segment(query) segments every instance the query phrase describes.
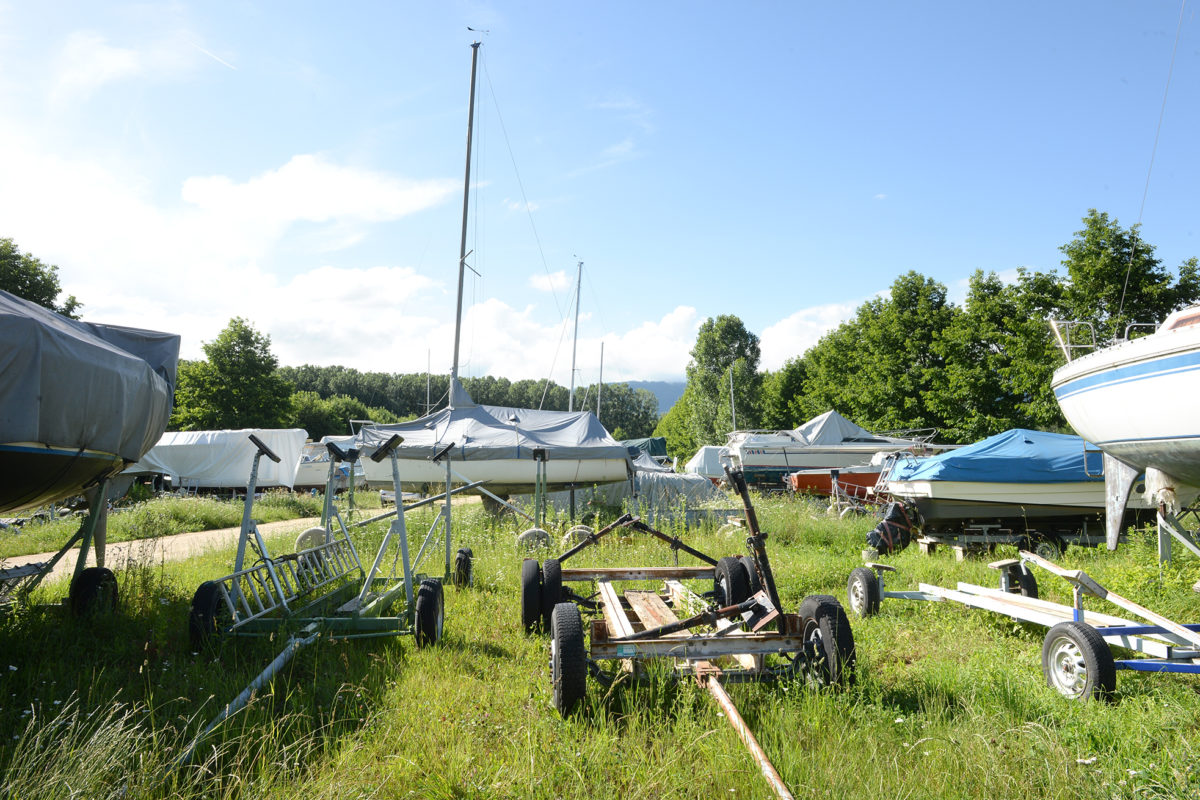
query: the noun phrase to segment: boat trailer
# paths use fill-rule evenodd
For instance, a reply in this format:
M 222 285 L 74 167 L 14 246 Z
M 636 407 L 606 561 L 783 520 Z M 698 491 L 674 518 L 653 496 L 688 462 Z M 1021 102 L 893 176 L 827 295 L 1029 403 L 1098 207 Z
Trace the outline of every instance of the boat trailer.
M 783 613 L 765 546 L 768 535 L 760 530 L 742 472 L 725 468 L 730 482 L 742 496 L 749 535 L 746 540 L 749 555 L 713 558 L 627 514 L 540 566 L 535 559 L 524 559 L 521 572 L 521 617 L 526 633 L 542 629 L 550 634 L 550 665 L 553 703 L 563 718 L 571 714 L 585 697 L 587 674 L 610 687 L 620 676 L 641 677 L 649 659 L 664 659 L 677 677 L 690 677 L 712 695 L 761 768 L 777 797 L 793 797 L 726 693 L 722 682 L 773 679 L 801 675 L 815 685 L 846 686 L 855 680 L 855 650 L 851 627 L 841 604 L 831 595 L 806 596 L 797 614 Z M 564 567 L 562 563 L 617 531 L 624 534 L 641 533 L 661 540 L 675 552 L 676 567 Z M 631 581 L 662 581 L 662 589 L 627 588 L 620 592 L 614 584 Z M 697 594 L 683 581 L 712 580 L 713 590 Z M 567 584 L 594 583 L 597 592 L 586 596 L 576 593 Z M 698 566 L 678 566 L 679 551 L 703 563 Z M 617 663 L 608 671 L 600 665 L 604 661 Z M 592 617 L 585 627 L 582 614 Z
M 443 579 L 414 572 L 436 529 L 431 528 L 415 561 L 410 560 L 404 506 L 400 503 L 370 567 L 366 568 L 332 498 L 338 463 L 358 461 L 360 453 L 354 448 L 345 451 L 332 442 L 325 443 L 331 455 L 322 525 L 299 534 L 296 553 L 272 556 L 251 515 L 259 464 L 263 456 L 278 462 L 280 458 L 254 435 L 248 436 L 257 449 L 249 476 L 234 571 L 225 577 L 200 584 L 192 600 L 188 623 L 192 647 L 198 651 L 219 636 L 269 636 L 289 634 L 284 648 L 274 660 L 192 740 L 174 766 L 190 762 L 198 743 L 230 716 L 246 706 L 253 694 L 265 686 L 298 651 L 324 637 L 349 639 L 413 635 L 418 648 L 436 644 L 441 638 L 444 620 Z M 396 498 L 402 497 L 396 452 L 402 438 L 396 434 L 369 455 L 377 462 L 390 457 Z M 259 558 L 252 566 L 244 565 L 248 547 L 256 549 Z M 386 575 L 383 564 L 394 544 L 397 550 Z M 465 550 L 467 560 L 465 575 L 470 576 L 470 552 Z M 401 607 L 397 616 L 388 616 L 399 602 Z M 464 575 L 456 564 L 455 578 Z
M 1049 628 L 1043 642 L 1041 661 L 1047 684 L 1069 699 L 1109 698 L 1115 690 L 1117 670 L 1163 673 L 1200 673 L 1200 624 L 1178 624 L 1110 590 L 1080 570 L 1068 570 L 1030 551 L 1020 551 L 1019 558 L 998 560 L 987 565 L 1000 571 L 1000 587 L 995 589 L 959 582 L 955 590 L 921 583 L 916 591 L 884 591 L 884 575 L 896 570 L 890 565 L 869 563 L 852 571 L 848 581 L 849 607 L 861 617 L 878 614 L 883 598 L 956 602 Z M 1039 599 L 1037 585 L 1030 563 L 1064 579 L 1074 588 L 1072 606 Z M 1084 596 L 1105 600 L 1141 620 L 1137 621 L 1083 608 Z

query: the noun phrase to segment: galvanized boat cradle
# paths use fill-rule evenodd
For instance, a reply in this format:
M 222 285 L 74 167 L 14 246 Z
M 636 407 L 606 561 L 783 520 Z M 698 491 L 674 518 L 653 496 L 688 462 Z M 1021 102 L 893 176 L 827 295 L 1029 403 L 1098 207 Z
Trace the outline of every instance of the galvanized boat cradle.
M 1069 570 L 1031 552 L 1021 550 L 1017 559 L 1003 559 L 987 565 L 1000 571 L 1000 589 L 992 589 L 961 582 L 953 589 L 920 583 L 917 591 L 884 591 L 884 576 L 896 569 L 886 564 L 870 563 L 851 572 L 848 582 L 849 607 L 860 616 L 876 615 L 884 598 L 956 602 L 1049 628 L 1042 647 L 1042 669 L 1048 685 L 1070 699 L 1108 698 L 1115 690 L 1117 669 L 1147 672 L 1200 674 L 1200 624 L 1178 624 L 1110 590 L 1080 570 Z M 1072 606 L 1039 599 L 1036 579 L 1028 567 L 1030 563 L 1068 581 L 1074 590 Z M 1089 596 L 1107 601 L 1142 620 L 1138 622 L 1114 615 L 1083 609 L 1083 598 Z M 1131 657 L 1114 655 L 1114 651 L 1131 651 Z
M 419 647 L 434 645 L 441 637 L 444 619 L 443 580 L 414 572 L 436 529 L 431 528 L 415 561 L 410 562 L 405 517 L 406 508 L 398 502 L 394 517 L 369 569 L 365 567 L 332 498 L 337 463 L 357 461 L 358 450 L 343 451 L 334 443 L 326 443 L 331 456 L 323 517 L 326 525 L 303 532 L 297 540 L 298 552 L 272 557 L 251 515 L 259 462 L 264 456 L 278 462 L 279 458 L 253 434 L 250 439 L 257 449 L 250 473 L 234 572 L 222 578 L 204 583 L 195 592 L 189 616 L 189 635 L 197 650 L 215 636 L 272 636 L 280 632 L 289 634 L 283 651 L 198 734 L 175 763 L 176 768 L 190 761 L 198 744 L 228 717 L 245 707 L 254 693 L 266 686 L 298 651 L 325 636 L 332 638 L 363 638 L 412 635 Z M 370 454 L 375 462 L 390 457 L 396 497 L 402 497 L 396 449 L 402 438 L 394 436 Z M 260 558 L 249 567 L 244 564 L 248 544 L 256 549 Z M 391 574 L 384 574 L 384 562 L 394 542 L 397 548 L 390 567 Z M 404 603 L 398 616 L 387 615 L 400 600 Z M 403 573 L 394 574 L 398 563 Z
M 766 680 L 800 674 L 817 684 L 845 686 L 854 681 L 855 657 L 852 631 L 840 603 L 828 594 L 805 597 L 798 614 L 783 614 L 765 545 L 767 534 L 760 531 L 742 472 L 726 468 L 727 476 L 742 497 L 746 515 L 748 556 L 713 558 L 627 514 L 541 566 L 532 558 L 522 563 L 522 623 L 528 633 L 543 627 L 549 632 L 552 692 L 555 707 L 565 718 L 585 698 L 587 673 L 610 686 L 620 672 L 637 678 L 648 659 L 662 659 L 671 665 L 676 676 L 690 676 L 712 695 L 757 762 L 777 797 L 793 797 L 721 685 L 727 681 Z M 664 542 L 676 553 L 676 567 L 565 568 L 562 563 L 616 531 L 647 534 Z M 630 588 L 621 593 L 613 584 L 625 581 L 663 581 L 662 591 Z M 701 596 L 682 583 L 686 580 L 712 580 L 714 589 Z M 594 581 L 597 593 L 584 598 L 564 584 Z M 678 566 L 679 550 L 704 563 L 700 566 Z M 601 661 L 615 661 L 618 665 L 609 673 L 600 666 Z M 585 629 L 580 610 L 596 616 Z

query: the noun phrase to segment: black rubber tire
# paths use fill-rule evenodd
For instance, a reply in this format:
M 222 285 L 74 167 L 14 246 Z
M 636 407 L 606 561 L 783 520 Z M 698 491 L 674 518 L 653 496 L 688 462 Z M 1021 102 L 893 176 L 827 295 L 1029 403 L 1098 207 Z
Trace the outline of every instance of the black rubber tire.
M 879 613 L 882 597 L 877 574 L 869 567 L 858 567 L 851 571 L 847 584 L 848 606 L 853 613 L 860 617 L 866 617 L 873 616 Z
M 799 607 L 798 614 L 802 619 L 814 616 L 816 609 L 820 604 L 830 602 L 841 605 L 838 600 L 834 595 L 819 595 L 807 595 L 802 601 Z
M 738 560 L 742 563 L 747 575 L 749 588 L 749 594 L 752 596 L 763 589 L 754 561 L 750 556 L 740 556 Z
M 582 622 L 578 607 L 568 601 L 554 606 L 551 618 L 551 677 L 553 702 L 560 715 L 566 719 L 586 694 L 587 658 Z
M 1038 598 L 1038 587 L 1036 579 L 1031 570 L 1022 564 L 1014 567 L 1013 572 L 1010 576 L 1010 585 L 1014 588 L 1016 593 L 1029 598 Z
M 230 613 L 224 602 L 220 592 L 221 583 L 217 581 L 208 581 L 200 585 L 194 595 L 191 603 L 188 620 L 189 640 L 193 651 L 198 651 L 213 637 L 222 633 L 224 628 L 230 622 Z
M 1067 621 L 1054 625 L 1046 635 L 1042 650 L 1042 669 L 1048 685 L 1068 698 L 1084 701 L 1092 698 L 1106 699 L 1115 691 L 1116 671 L 1111 649 L 1095 629 L 1086 623 Z
M 523 630 L 527 634 L 533 633 L 539 629 L 542 616 L 542 573 L 538 561 L 534 559 L 523 559 L 521 573 L 521 614 Z
M 473 552 L 468 548 L 460 548 L 456 553 L 452 577 L 452 581 L 455 586 L 461 588 L 473 585 Z
M 841 605 L 836 599 L 819 601 L 807 607 L 812 610 L 805 615 L 806 603 L 813 598 L 809 597 L 801 605 L 802 637 L 805 641 L 806 671 L 816 684 L 839 687 L 852 685 L 855 681 L 856 652 L 850 623 Z
M 441 638 L 444 622 L 444 598 L 442 585 L 438 580 L 426 579 L 420 584 L 415 601 L 415 619 L 414 632 L 417 647 L 425 647 L 435 645 Z
M 544 629 L 548 631 L 552 630 L 551 623 L 551 617 L 555 606 L 562 601 L 562 582 L 560 561 L 554 558 L 547 558 L 542 567 L 542 618 Z
M 109 569 L 102 567 L 91 567 L 83 570 L 77 578 L 73 580 L 70 587 L 68 601 L 72 614 L 77 617 L 83 617 L 101 613 L 111 613 L 115 611 L 118 599 L 118 585 L 114 574 Z
M 750 595 L 749 580 L 744 566 L 738 557 L 727 556 L 720 559 L 715 569 L 714 588 L 717 605 L 723 607 L 734 605 L 746 600 Z
M 1055 534 L 1047 534 L 1045 535 L 1039 535 L 1030 542 L 1030 551 L 1042 558 L 1052 561 L 1055 561 L 1061 557 L 1064 547 L 1062 542 Z

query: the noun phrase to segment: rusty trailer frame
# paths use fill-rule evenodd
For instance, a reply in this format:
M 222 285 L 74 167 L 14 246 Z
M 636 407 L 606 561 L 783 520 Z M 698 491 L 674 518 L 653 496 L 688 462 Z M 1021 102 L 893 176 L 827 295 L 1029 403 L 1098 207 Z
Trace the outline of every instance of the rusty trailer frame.
M 825 594 L 805 598 L 797 614 L 783 613 L 765 546 L 767 535 L 760 531 L 742 472 L 726 468 L 729 480 L 742 497 L 746 515 L 748 556 L 714 558 L 626 514 L 596 533 L 584 533 L 583 540 L 557 558 L 548 558 L 543 566 L 528 558 L 522 562 L 522 622 L 527 632 L 543 629 L 550 634 L 551 688 L 556 709 L 565 717 L 572 713 L 585 697 L 588 674 L 610 686 L 620 673 L 638 679 L 651 659 L 669 665 L 675 677 L 694 680 L 713 696 L 779 798 L 793 797 L 722 686 L 727 682 L 769 680 L 799 675 L 818 685 L 845 685 L 853 682 L 855 656 L 851 626 L 838 600 Z M 660 540 L 676 553 L 676 567 L 565 567 L 563 562 L 617 532 L 646 534 Z M 713 591 L 697 592 L 684 582 L 712 580 Z M 677 565 L 680 551 L 702 563 L 694 566 Z M 571 586 L 594 583 L 595 592 L 577 592 Z M 658 589 L 645 589 L 646 582 L 661 582 Z M 616 584 L 630 582 L 638 585 L 621 589 Z M 591 617 L 585 626 L 581 609 Z

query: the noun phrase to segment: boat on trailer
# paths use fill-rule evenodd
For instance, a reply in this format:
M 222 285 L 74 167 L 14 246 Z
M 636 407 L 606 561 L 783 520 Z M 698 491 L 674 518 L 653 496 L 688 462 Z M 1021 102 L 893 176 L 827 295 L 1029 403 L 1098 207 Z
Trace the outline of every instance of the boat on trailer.
M 1173 509 L 1195 497 L 1200 481 L 1200 417 L 1194 411 L 1195 398 L 1200 390 L 1200 305 L 1173 312 L 1153 334 L 1129 339 L 1133 326 L 1126 330 L 1126 339 L 1106 347 L 1096 348 L 1094 331 L 1089 324 L 1052 321 L 1052 328 L 1068 362 L 1053 373 L 1051 387 L 1067 420 L 1080 435 L 1105 453 L 1105 470 L 1109 508 L 1120 508 L 1142 473 L 1151 502 L 1164 504 L 1162 520 L 1182 534 L 1182 528 L 1172 522 Z M 1071 336 L 1081 330 L 1092 332 L 1088 342 L 1073 341 Z M 1117 533 L 1111 526 L 1107 532 L 1109 549 L 1117 547 Z M 1199 555 L 1200 551 L 1191 536 L 1176 536 Z

